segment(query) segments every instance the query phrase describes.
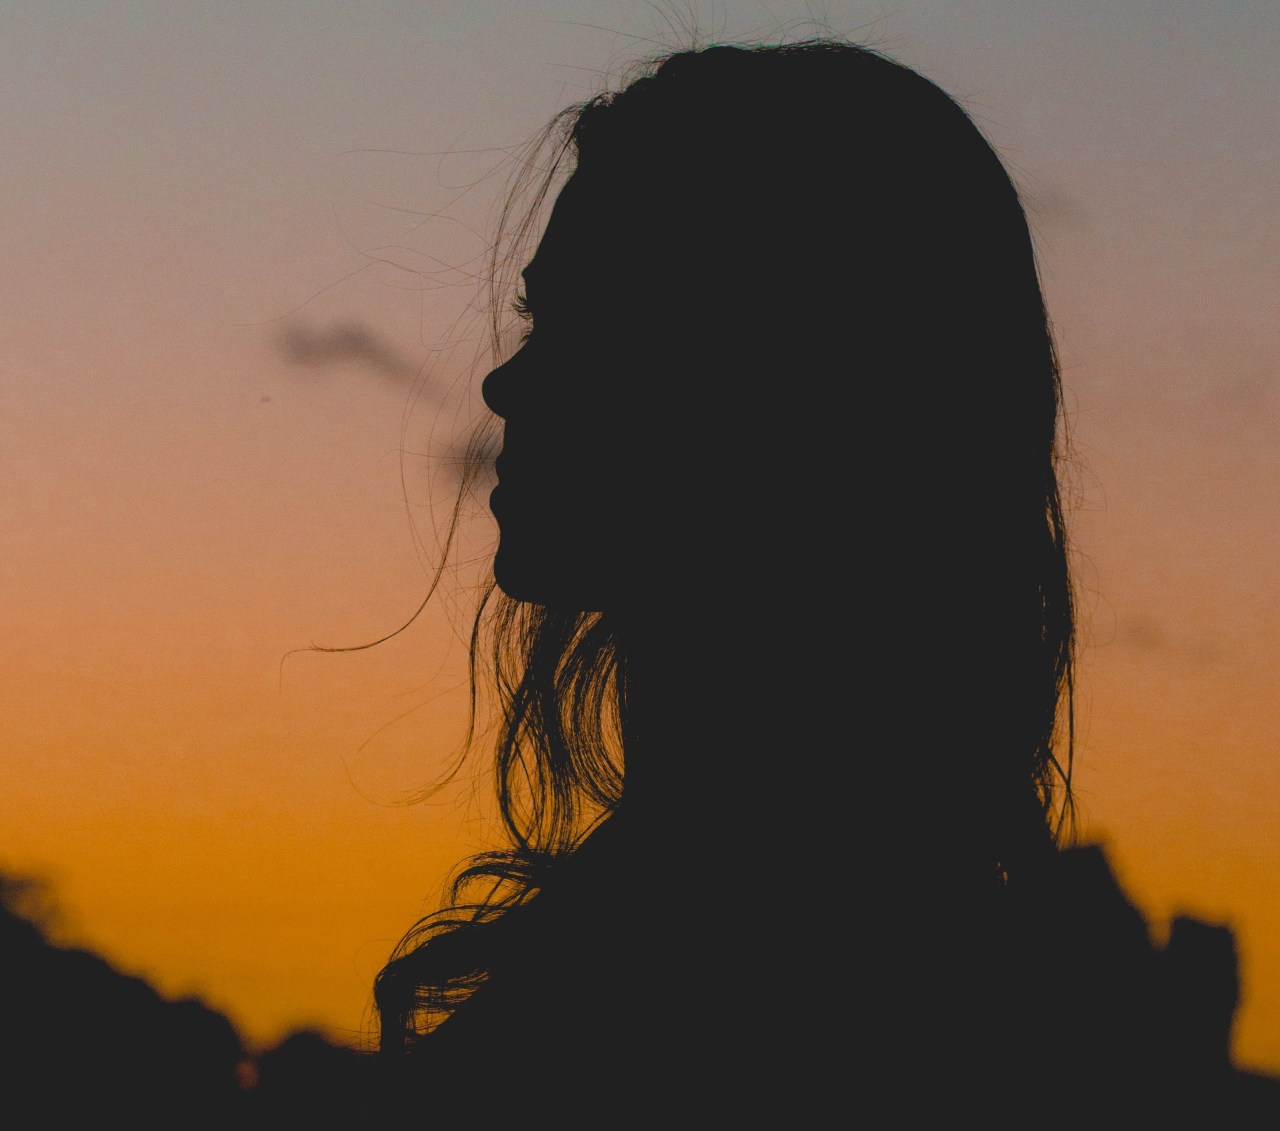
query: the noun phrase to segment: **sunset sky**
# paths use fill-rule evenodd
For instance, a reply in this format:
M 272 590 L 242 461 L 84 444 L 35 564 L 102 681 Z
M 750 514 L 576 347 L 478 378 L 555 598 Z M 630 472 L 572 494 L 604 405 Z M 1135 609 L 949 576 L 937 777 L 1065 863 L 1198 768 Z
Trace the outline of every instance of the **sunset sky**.
M 560 108 L 602 90 L 633 59 L 686 42 L 693 23 L 706 41 L 803 36 L 813 17 L 918 69 L 958 98 L 999 150 L 1025 197 L 1062 358 L 1073 458 L 1067 482 L 1082 619 L 1076 784 L 1086 838 L 1100 842 L 1159 938 L 1173 913 L 1190 912 L 1236 929 L 1245 991 L 1234 1046 L 1243 1063 L 1280 1073 L 1280 222 L 1280 11 L 1272 0 L 1013 0 L 649 3 L 644 0 L 274 1 L 17 0 L 0 6 L 0 85 L 5 163 L 0 289 L 4 422 L 0 470 L 6 629 L 0 636 L 0 871 L 46 879 L 63 941 L 88 946 L 171 994 L 198 993 L 260 1043 L 309 1024 L 356 1044 L 368 1033 L 371 980 L 396 940 L 435 900 L 448 867 L 483 843 L 487 807 L 460 783 L 424 805 L 408 802 L 449 766 L 464 725 L 467 586 L 474 570 L 447 577 L 443 601 L 384 646 L 341 655 L 290 650 L 367 643 L 403 625 L 423 600 L 434 564 L 433 524 L 449 501 L 451 444 L 476 415 L 477 277 L 513 152 Z M 468 529 L 468 546 L 481 549 L 493 533 L 482 514 Z

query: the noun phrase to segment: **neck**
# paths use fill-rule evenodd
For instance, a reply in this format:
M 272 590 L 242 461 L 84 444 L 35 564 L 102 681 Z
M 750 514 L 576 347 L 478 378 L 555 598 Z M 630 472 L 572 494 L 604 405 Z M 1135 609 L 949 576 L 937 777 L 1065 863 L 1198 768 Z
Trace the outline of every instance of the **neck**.
M 666 843 L 737 848 L 788 837 L 798 815 L 843 799 L 814 788 L 813 771 L 828 759 L 821 751 L 830 744 L 839 698 L 820 693 L 821 682 L 830 680 L 829 661 L 795 630 L 744 616 L 741 610 L 702 610 L 684 616 L 640 615 L 622 618 L 617 625 L 618 648 L 626 663 L 627 697 L 624 804 L 631 821 L 661 831 Z
M 795 876 L 811 868 L 843 870 L 853 862 L 865 882 L 920 894 L 929 889 L 951 890 L 985 874 L 964 853 L 966 823 L 973 818 L 947 775 L 964 763 L 951 718 L 923 693 L 921 659 L 873 655 L 879 666 L 855 678 L 845 650 L 859 645 L 844 629 L 806 608 L 773 612 L 766 618 L 738 607 L 677 617 L 648 614 L 622 618 L 616 625 L 619 653 L 625 658 L 628 704 L 624 742 L 625 776 L 623 803 L 631 828 L 651 846 L 667 846 L 675 858 L 732 859 L 745 852 Z M 842 650 L 833 656 L 822 640 L 842 640 Z M 830 880 L 814 873 L 815 891 Z

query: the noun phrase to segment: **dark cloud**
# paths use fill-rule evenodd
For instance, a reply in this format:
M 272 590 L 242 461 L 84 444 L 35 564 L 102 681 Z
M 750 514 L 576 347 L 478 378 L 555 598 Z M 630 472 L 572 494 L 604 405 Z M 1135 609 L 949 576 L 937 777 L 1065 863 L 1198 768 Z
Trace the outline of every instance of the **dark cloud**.
M 1167 650 L 1171 645 L 1170 641 L 1161 624 L 1153 619 L 1142 615 L 1135 615 L 1123 619 L 1119 626 L 1119 636 L 1124 645 L 1146 652 L 1159 652 Z
M 1185 669 L 1200 672 L 1220 671 L 1232 655 L 1220 636 L 1212 629 L 1184 618 L 1170 625 L 1146 614 L 1136 613 L 1121 618 L 1118 624 L 1117 640 L 1124 646 L 1166 664 L 1171 663 Z
M 315 369 L 354 364 L 363 366 L 389 379 L 398 380 L 412 379 L 418 368 L 365 324 L 352 320 L 323 326 L 294 322 L 284 328 L 276 338 L 276 345 L 289 364 Z
M 1082 199 L 1056 185 L 1045 185 L 1038 187 L 1021 187 L 1019 191 L 1025 208 L 1033 223 L 1074 228 L 1093 228 L 1093 215 Z

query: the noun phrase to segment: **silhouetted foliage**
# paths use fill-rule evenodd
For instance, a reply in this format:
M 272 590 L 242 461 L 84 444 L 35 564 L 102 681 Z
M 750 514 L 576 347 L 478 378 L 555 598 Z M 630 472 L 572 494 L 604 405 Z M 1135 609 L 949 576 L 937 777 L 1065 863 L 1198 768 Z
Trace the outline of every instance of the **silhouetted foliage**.
M 256 1058 L 256 1082 L 251 1092 L 252 1126 L 264 1128 L 357 1128 L 365 1126 L 371 1102 L 375 1057 L 335 1043 L 320 1032 L 298 1029 Z
M 226 1017 L 194 998 L 167 1000 L 142 978 L 123 973 L 87 949 L 54 946 L 46 935 L 47 920 L 39 909 L 38 884 L 0 876 L 0 1011 L 6 1030 L 0 1093 L 14 1126 L 62 1128 L 102 1122 L 140 1128 L 221 1128 L 235 1126 L 243 1108 L 238 1068 L 245 1055 L 240 1036 Z
M 370 1105 L 370 1076 L 376 1060 L 307 1029 L 291 1033 L 275 1046 L 252 1057 L 231 1020 L 196 998 L 166 999 L 141 977 L 126 974 L 87 949 L 54 945 L 48 937 L 52 919 L 41 884 L 0 874 L 0 1015 L 5 1029 L 0 1063 L 0 1127 L 61 1128 L 101 1125 L 128 1129 L 238 1131 L 245 1129 L 353 1129 L 362 1127 Z

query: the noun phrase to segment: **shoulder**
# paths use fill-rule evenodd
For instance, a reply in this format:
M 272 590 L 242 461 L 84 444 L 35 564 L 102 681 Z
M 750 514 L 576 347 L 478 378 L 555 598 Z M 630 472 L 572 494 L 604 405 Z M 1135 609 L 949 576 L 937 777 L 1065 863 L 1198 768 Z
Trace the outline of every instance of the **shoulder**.
M 433 1061 L 483 1058 L 491 1053 L 535 1057 L 540 1046 L 562 1044 L 578 1033 L 588 1034 L 627 1008 L 626 991 L 635 976 L 624 942 L 638 942 L 641 932 L 635 926 L 644 913 L 627 899 L 628 893 L 611 882 L 613 834 L 604 826 L 576 852 L 552 865 L 538 891 L 523 904 L 511 907 L 486 927 L 486 980 L 422 1044 L 423 1054 Z

